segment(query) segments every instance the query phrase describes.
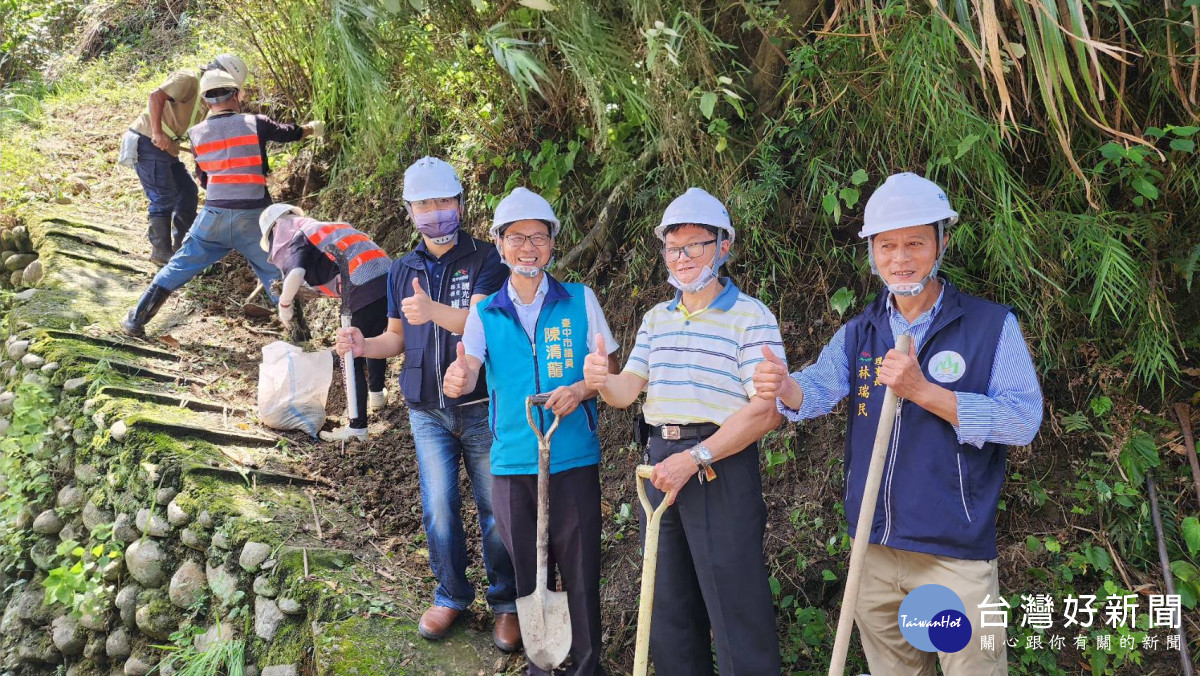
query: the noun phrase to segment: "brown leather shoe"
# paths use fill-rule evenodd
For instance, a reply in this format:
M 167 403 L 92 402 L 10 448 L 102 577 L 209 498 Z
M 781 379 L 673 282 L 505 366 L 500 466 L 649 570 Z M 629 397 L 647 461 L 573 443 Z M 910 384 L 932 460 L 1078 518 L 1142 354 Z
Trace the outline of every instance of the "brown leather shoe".
M 510 653 L 518 649 L 522 643 L 518 618 L 515 613 L 496 613 L 494 620 L 493 640 L 496 646 L 503 652 Z
M 419 622 L 418 629 L 420 635 L 429 640 L 440 640 L 446 636 L 461 611 L 452 608 L 439 606 L 431 606 L 422 616 Z

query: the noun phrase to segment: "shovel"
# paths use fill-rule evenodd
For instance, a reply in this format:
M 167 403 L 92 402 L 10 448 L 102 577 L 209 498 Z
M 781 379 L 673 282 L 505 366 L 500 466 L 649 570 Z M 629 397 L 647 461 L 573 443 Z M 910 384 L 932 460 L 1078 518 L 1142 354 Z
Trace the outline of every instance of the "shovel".
M 646 465 L 639 465 L 636 470 L 636 477 L 638 497 L 644 510 L 648 517 L 644 547 L 643 562 L 633 676 L 646 676 L 648 667 L 648 655 L 656 570 L 658 537 L 661 518 L 668 504 L 670 496 L 665 497 L 653 511 L 645 490 L 645 481 L 651 478 L 654 466 Z
M 875 438 L 857 523 L 856 537 L 853 542 L 846 585 L 844 590 L 831 664 L 828 672 L 829 676 L 842 676 L 844 672 L 863 567 L 870 539 L 871 529 L 886 458 L 898 407 L 898 398 L 891 387 L 887 387 L 885 393 Z M 896 337 L 895 349 L 905 354 L 909 352 L 911 336 L 903 334 Z
M 352 350 L 348 350 L 342 357 L 342 362 L 347 404 L 347 426 L 360 415 L 356 393 L 356 382 L 357 374 L 354 363 L 355 356 Z M 343 250 L 337 258 L 338 265 L 340 269 L 340 285 L 339 289 L 340 303 L 340 328 L 351 328 L 352 312 L 348 303 L 347 298 L 350 281 L 349 265 Z
M 544 435 L 533 418 L 533 407 L 544 406 L 549 397 L 548 393 L 527 397 L 526 402 L 527 419 L 539 442 L 538 502 L 537 513 L 537 584 L 533 593 L 516 599 L 517 613 L 526 655 L 530 662 L 543 670 L 552 671 L 565 660 L 570 651 L 572 636 L 567 593 L 548 590 L 550 441 L 559 423 L 557 416 Z

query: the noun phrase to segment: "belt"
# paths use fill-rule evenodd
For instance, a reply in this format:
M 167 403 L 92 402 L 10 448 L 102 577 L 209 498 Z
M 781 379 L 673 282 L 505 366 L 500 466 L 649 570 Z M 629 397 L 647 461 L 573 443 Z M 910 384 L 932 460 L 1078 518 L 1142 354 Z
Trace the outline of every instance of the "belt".
M 693 423 L 695 424 L 651 426 L 652 434 L 666 440 L 686 440 L 707 438 L 716 432 L 721 426 L 711 423 Z

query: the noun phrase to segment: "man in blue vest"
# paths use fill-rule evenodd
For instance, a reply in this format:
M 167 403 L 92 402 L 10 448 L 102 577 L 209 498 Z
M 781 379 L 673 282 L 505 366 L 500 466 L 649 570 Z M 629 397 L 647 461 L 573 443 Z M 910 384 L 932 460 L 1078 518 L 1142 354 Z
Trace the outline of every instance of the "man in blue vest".
M 388 275 L 388 327 L 381 335 L 364 340 L 359 329 L 340 330 L 337 348 L 341 354 L 353 343 L 355 355 L 379 359 L 405 354 L 399 385 L 408 407 L 418 462 L 423 515 L 432 571 L 438 582 L 431 607 L 422 615 L 417 629 L 429 641 L 444 638 L 460 614 L 472 604 L 476 593 L 466 574 L 468 560 L 459 487 L 460 465 L 470 476 L 482 537 L 483 559 L 489 583 L 487 598 L 495 616 L 493 639 L 498 648 L 509 653 L 520 646 L 520 633 L 515 611 L 516 588 L 512 564 L 495 525 L 490 464 L 492 433 L 488 422 L 487 381 L 481 376 L 478 385 L 448 396 L 443 393 L 443 377 L 453 361 L 470 308 L 502 286 L 507 273 L 494 247 L 467 234 L 461 227 L 465 205 L 464 190 L 453 167 L 441 159 L 425 156 L 407 168 L 402 189 L 406 208 L 423 240 L 416 248 L 393 262 Z
M 491 453 L 495 522 L 515 568 L 518 597 L 531 594 L 536 587 L 537 565 L 536 547 L 538 442 L 526 419 L 525 398 L 538 393 L 551 393 L 544 409 L 535 414 L 543 433 L 557 416 L 560 422 L 550 449 L 549 539 L 551 588 L 556 569 L 568 598 L 572 635 L 570 674 L 586 676 L 602 673 L 599 583 L 601 518 L 598 463 L 600 459 L 595 393 L 583 381 L 584 357 L 599 344 L 593 337 L 599 334 L 611 352 L 618 349 L 593 291 L 582 284 L 562 284 L 546 273 L 561 224 L 547 200 L 524 188 L 517 188 L 498 204 L 490 233 L 511 272 L 507 285 L 472 308 L 454 362 L 447 371 L 443 386 L 447 397 L 474 390 L 482 365 L 487 365 L 490 422 L 494 438 Z M 548 674 L 531 663 L 528 674 Z
M 290 328 L 294 313 L 295 298 L 303 285 L 307 284 L 326 296 L 342 299 L 351 316 L 350 323 L 368 337 L 379 336 L 387 327 L 387 277 L 391 264 L 390 258 L 369 236 L 345 223 L 319 221 L 306 217 L 302 208 L 287 204 L 273 204 L 262 212 L 259 220 L 262 237 L 260 244 L 268 254 L 268 259 L 284 276 L 277 306 L 281 323 Z M 365 358 L 360 355 L 353 359 L 358 417 L 347 421 L 345 426 L 329 431 L 320 431 L 319 436 L 324 441 L 365 441 L 367 437 L 367 416 L 383 407 L 387 360 Z
M 767 354 L 754 375 L 758 396 L 774 400 L 783 415 L 794 422 L 829 413 L 843 398 L 849 397 L 845 458 L 845 511 L 853 537 L 886 387 L 891 387 L 900 399 L 879 494 L 854 617 L 873 674 L 935 674 L 937 660 L 949 676 L 981 676 L 1007 673 L 1005 629 L 993 621 L 982 627 L 983 613 L 1002 604 L 997 575 L 996 517 L 1008 446 L 1030 444 L 1042 420 L 1042 397 L 1033 364 L 1012 308 L 961 293 L 938 272 L 949 237 L 945 230 L 959 219 L 939 186 L 909 172 L 890 176 L 867 202 L 861 236 L 868 239 L 871 268 L 887 286 L 867 309 L 840 328 L 812 366 L 790 376 L 782 362 Z M 906 641 L 898 623 L 899 606 L 913 589 L 930 583 L 948 587 L 962 600 L 973 634 L 966 646 L 957 652 L 925 652 Z M 913 338 L 909 353 L 894 350 L 895 336 L 906 333 Z
M 145 337 L 144 325 L 155 316 L 165 301 L 175 290 L 235 249 L 246 257 L 273 304 L 276 298 L 270 284 L 279 278 L 279 271 L 267 261 L 267 253 L 260 245 L 261 233 L 258 222 L 261 212 L 273 202 L 265 184 L 269 169 L 266 150 L 267 141 L 295 142 L 311 135 L 321 136 L 323 124 L 316 120 L 303 125 L 278 123 L 262 115 L 241 114 L 242 101 L 239 82 L 227 72 L 213 69 L 205 72 L 200 83 L 200 95 L 209 109 L 206 119 L 190 129 L 188 133 L 196 158 L 198 174 L 207 191 L 205 204 L 180 248 L 158 272 L 138 302 L 121 323 L 123 330 L 133 337 Z

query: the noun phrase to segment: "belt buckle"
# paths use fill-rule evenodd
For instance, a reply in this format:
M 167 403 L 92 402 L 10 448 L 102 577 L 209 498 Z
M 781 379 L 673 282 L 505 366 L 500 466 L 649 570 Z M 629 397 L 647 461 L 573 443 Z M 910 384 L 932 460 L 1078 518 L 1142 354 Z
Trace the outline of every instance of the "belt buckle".
M 661 427 L 661 437 L 665 440 L 679 440 L 681 437 L 681 433 L 680 426 L 676 425 L 666 425 Z

